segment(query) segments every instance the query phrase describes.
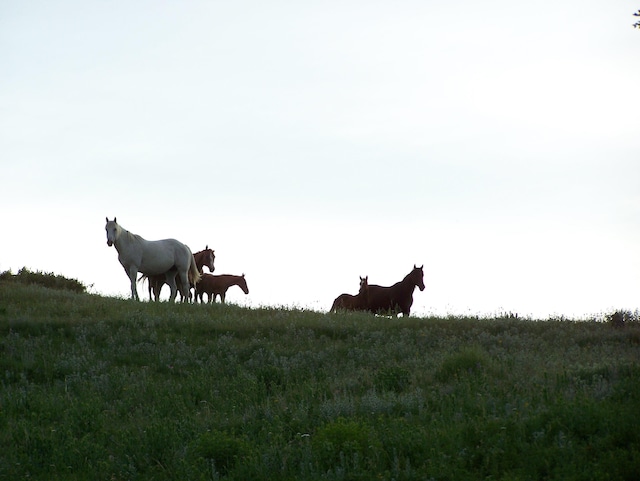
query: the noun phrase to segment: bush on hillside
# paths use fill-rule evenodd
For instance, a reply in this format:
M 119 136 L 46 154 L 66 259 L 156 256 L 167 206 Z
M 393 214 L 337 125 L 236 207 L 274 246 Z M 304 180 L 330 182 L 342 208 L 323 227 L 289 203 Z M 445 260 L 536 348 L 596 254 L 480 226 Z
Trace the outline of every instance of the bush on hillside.
M 7 281 L 16 282 L 28 285 L 34 284 L 53 289 L 62 290 L 68 290 L 79 293 L 86 293 L 88 287 L 76 279 L 70 279 L 63 276 L 50 273 L 46 273 L 39 271 L 34 272 L 24 267 L 14 275 L 10 270 L 0 273 L 0 281 Z
M 606 316 L 607 322 L 612 326 L 617 328 L 621 328 L 630 323 L 638 323 L 640 320 L 640 312 L 637 310 L 633 312 L 625 310 L 618 310 Z

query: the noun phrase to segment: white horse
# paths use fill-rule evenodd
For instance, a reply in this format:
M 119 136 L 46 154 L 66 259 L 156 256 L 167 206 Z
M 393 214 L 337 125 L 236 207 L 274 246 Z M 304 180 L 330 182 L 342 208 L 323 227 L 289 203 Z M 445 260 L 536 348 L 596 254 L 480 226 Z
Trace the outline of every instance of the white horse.
M 176 280 L 176 274 L 180 279 L 180 289 L 184 300 L 188 299 L 188 289 L 191 283 L 195 284 L 201 278 L 193 255 L 189 247 L 174 239 L 167 239 L 155 241 L 149 241 L 122 228 L 116 221 L 115 216 L 113 222 L 106 218 L 107 246 L 114 246 L 118 252 L 118 258 L 130 280 L 133 300 L 139 300 L 136 285 L 136 280 L 138 272 L 148 275 L 166 274 L 166 282 L 171 288 L 170 301 L 174 301 L 177 293 Z

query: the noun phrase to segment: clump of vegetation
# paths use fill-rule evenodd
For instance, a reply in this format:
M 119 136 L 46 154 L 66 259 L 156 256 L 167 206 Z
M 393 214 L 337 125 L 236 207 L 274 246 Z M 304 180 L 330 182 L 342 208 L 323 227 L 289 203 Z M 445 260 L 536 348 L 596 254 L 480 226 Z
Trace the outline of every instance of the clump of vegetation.
M 375 376 L 375 386 L 382 391 L 391 391 L 399 393 L 405 390 L 410 384 L 410 373 L 407 369 L 397 366 L 392 366 L 384 367 L 378 370 Z
M 612 326 L 616 328 L 622 328 L 626 325 L 630 323 L 638 323 L 640 318 L 640 311 L 633 312 L 625 310 L 618 310 L 606 316 L 606 321 Z
M 225 475 L 244 457 L 249 453 L 251 448 L 247 442 L 242 438 L 225 432 L 215 430 L 203 434 L 193 443 L 193 450 L 195 455 L 212 463 L 215 470 L 221 474 Z
M 61 275 L 57 275 L 53 273 L 47 273 L 39 271 L 31 271 L 24 266 L 15 276 L 10 270 L 0 273 L 0 281 L 7 281 L 16 282 L 28 285 L 34 284 L 53 289 L 62 290 L 67 290 L 79 293 L 86 293 L 88 287 L 76 279 L 67 278 Z
M 476 346 L 462 348 L 460 351 L 445 358 L 440 367 L 436 372 L 436 377 L 439 381 L 444 382 L 455 379 L 467 374 L 480 374 L 492 369 L 492 361 L 487 352 Z
M 377 441 L 368 425 L 361 421 L 349 420 L 341 417 L 319 428 L 312 440 L 313 450 L 324 471 L 338 466 L 345 467 L 358 460 L 367 460 L 375 455 Z

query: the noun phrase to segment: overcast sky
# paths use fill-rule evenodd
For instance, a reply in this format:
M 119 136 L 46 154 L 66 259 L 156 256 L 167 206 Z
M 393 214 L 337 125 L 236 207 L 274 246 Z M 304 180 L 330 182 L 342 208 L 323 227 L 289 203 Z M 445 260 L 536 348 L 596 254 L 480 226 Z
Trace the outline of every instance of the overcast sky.
M 369 283 L 389 285 L 402 279 L 415 264 L 424 265 L 426 290 L 413 295 L 416 314 L 491 314 L 509 311 L 541 318 L 554 315 L 577 317 L 640 307 L 640 121 L 638 115 L 640 75 L 640 30 L 632 28 L 639 5 L 628 1 L 543 0 L 534 4 L 508 1 L 273 1 L 5 1 L 0 1 L 0 198 L 3 216 L 0 240 L 0 270 L 30 268 L 77 278 L 101 294 L 129 296 L 129 283 L 113 248 L 106 247 L 105 216 L 149 240 L 176 237 L 197 252 L 207 245 L 216 251 L 216 273 L 246 274 L 250 296 L 233 287 L 227 300 L 252 306 L 279 305 L 327 310 L 337 294 L 357 291 L 359 276 L 369 275 Z

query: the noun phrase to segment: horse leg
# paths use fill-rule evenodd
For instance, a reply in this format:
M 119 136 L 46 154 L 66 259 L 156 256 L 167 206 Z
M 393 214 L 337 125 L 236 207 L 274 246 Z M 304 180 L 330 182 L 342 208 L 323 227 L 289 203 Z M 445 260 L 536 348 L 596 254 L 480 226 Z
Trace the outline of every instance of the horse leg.
M 171 291 L 170 296 L 170 302 L 174 302 L 177 294 L 176 279 L 176 272 L 174 271 L 169 271 L 165 274 L 166 278 L 166 282 L 169 286 Z
M 221 303 L 223 304 L 225 303 L 226 291 L 222 291 L 224 292 L 220 293 Z
M 154 289 L 154 298 L 156 302 L 159 302 L 160 296 L 161 291 L 164 284 L 164 282 L 159 280 L 154 283 L 153 291 Z
M 402 310 L 403 314 L 403 316 L 408 317 L 409 317 L 411 308 L 413 303 L 413 299 L 412 297 L 408 299 L 407 300 Z
M 159 297 L 163 282 L 155 281 L 157 280 L 152 281 L 149 278 L 149 284 L 150 300 L 154 300 L 157 302 L 159 301 Z M 153 292 L 153 299 L 151 299 L 151 292 Z
M 186 271 L 179 271 L 179 284 L 181 296 L 181 302 L 188 302 L 190 294 L 190 283 L 188 277 L 188 270 Z
M 185 296 L 183 292 L 184 290 L 183 286 L 179 277 L 178 275 L 176 278 L 177 293 L 178 292 L 180 296 L 180 302 L 185 302 Z
M 133 266 L 130 266 L 128 270 L 128 274 L 131 284 L 132 299 L 135 300 L 139 300 L 137 289 L 136 282 L 138 271 L 137 267 L 132 265 Z

